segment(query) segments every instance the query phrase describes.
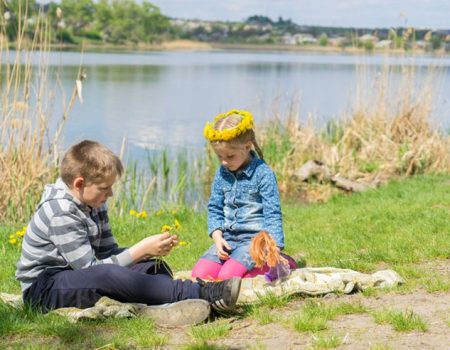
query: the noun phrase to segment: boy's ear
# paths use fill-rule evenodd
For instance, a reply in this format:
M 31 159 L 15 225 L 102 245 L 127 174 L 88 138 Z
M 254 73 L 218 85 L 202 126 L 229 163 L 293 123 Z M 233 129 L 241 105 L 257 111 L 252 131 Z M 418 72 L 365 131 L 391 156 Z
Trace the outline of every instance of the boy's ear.
M 72 181 L 72 185 L 73 189 L 80 190 L 82 189 L 85 184 L 85 181 L 83 177 L 77 177 Z

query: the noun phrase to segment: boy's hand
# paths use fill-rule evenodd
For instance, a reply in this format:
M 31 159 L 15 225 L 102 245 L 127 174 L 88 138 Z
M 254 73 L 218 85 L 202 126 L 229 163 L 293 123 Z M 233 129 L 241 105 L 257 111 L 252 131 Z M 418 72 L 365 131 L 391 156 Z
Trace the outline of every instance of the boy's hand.
M 212 237 L 216 246 L 216 253 L 220 260 L 228 260 L 229 258 L 229 253 L 227 252 L 231 251 L 231 248 L 224 238 L 223 240 L 221 231 L 218 230 L 213 232 Z
M 172 235 L 167 232 L 163 233 L 150 236 L 145 238 L 130 248 L 129 251 L 132 258 L 135 262 L 139 261 L 145 258 L 149 258 L 157 256 L 163 256 L 168 254 L 175 244 L 176 245 L 178 243 L 177 236 Z

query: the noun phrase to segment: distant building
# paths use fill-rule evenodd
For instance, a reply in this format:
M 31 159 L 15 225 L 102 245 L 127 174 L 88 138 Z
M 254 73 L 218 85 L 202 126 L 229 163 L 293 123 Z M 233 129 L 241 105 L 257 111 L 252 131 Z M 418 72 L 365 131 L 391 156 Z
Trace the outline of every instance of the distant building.
M 378 42 L 375 45 L 376 48 L 391 48 L 393 44 L 392 41 L 393 40 L 382 40 Z
M 362 42 L 370 42 L 374 43 L 378 41 L 378 38 L 375 36 L 371 34 L 364 34 L 357 39 Z

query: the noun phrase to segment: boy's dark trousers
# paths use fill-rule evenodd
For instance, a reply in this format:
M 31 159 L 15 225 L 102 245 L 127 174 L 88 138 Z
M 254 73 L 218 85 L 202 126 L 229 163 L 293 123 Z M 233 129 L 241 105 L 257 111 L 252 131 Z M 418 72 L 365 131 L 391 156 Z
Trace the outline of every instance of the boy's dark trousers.
M 138 263 L 130 267 L 124 267 L 112 264 L 104 264 L 78 270 L 66 269 L 48 268 L 41 273 L 36 280 L 23 294 L 24 301 L 46 312 L 56 308 L 69 307 L 87 308 L 93 306 L 103 295 L 122 302 L 144 303 L 150 305 L 170 303 L 186 299 L 199 299 L 200 286 L 190 281 L 173 280 L 170 267 L 161 261 L 150 260 Z

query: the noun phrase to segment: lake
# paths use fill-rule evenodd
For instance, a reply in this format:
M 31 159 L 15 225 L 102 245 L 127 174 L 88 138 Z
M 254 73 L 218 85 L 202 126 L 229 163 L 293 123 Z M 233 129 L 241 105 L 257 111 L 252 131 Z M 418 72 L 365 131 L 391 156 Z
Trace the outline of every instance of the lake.
M 447 131 L 450 125 L 450 111 L 448 97 L 450 89 L 450 57 L 419 56 L 415 57 L 388 57 L 381 55 L 320 54 L 314 53 L 286 52 L 203 51 L 199 52 L 149 52 L 93 53 L 53 52 L 49 55 L 51 80 L 58 76 L 64 91 L 69 97 L 74 86 L 79 64 L 86 70 L 87 78 L 83 83 L 83 104 L 77 102 L 64 129 L 63 147 L 85 138 L 94 139 L 104 143 L 117 152 L 120 148 L 123 137 L 127 137 L 128 153 L 136 159 L 149 150 L 174 149 L 200 150 L 205 143 L 202 132 L 205 121 L 211 120 L 216 114 L 234 108 L 252 110 L 257 125 L 276 113 L 283 113 L 292 101 L 299 101 L 299 118 L 305 121 L 310 113 L 319 128 L 328 120 L 341 117 L 352 108 L 359 79 L 357 72 L 362 68 L 366 70 L 371 80 L 378 75 L 386 61 L 393 65 L 416 65 L 419 88 L 428 66 L 440 66 L 440 73 L 435 85 L 436 93 L 436 104 L 432 118 L 433 124 Z M 60 93 L 56 93 L 53 119 L 58 119 L 61 114 Z M 398 77 L 402 74 L 399 67 L 393 74 Z

